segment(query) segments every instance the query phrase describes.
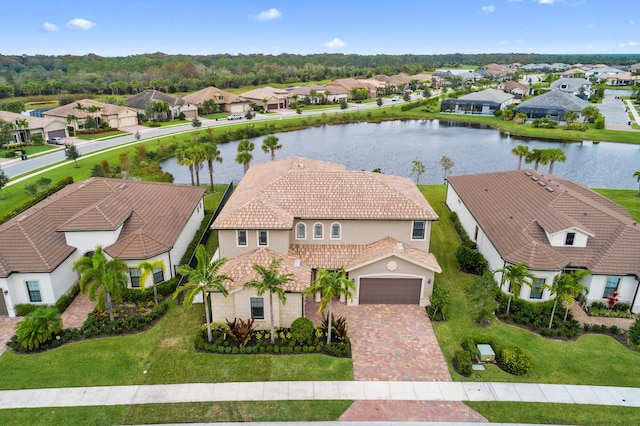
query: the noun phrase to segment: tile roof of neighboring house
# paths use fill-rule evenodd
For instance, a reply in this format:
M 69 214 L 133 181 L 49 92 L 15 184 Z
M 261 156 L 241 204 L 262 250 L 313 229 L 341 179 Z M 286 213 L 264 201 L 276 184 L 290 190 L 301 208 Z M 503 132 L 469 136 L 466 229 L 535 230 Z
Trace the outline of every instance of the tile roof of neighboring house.
M 389 76 L 382 74 L 381 74 L 371 77 L 371 79 L 386 83 L 389 82 L 390 78 Z
M 396 85 L 396 86 L 405 85 L 411 82 L 412 78 L 408 75 L 404 73 L 400 73 L 389 77 L 389 84 Z
M 188 102 L 180 98 L 174 97 L 153 89 L 148 89 L 126 99 L 125 102 L 128 106 L 139 110 L 143 110 L 153 101 L 163 101 L 168 103 L 172 107 L 178 107 L 183 105 Z
M 319 94 L 323 93 L 328 92 L 332 95 L 348 94 L 345 90 L 342 90 L 335 87 L 327 87 L 324 85 L 311 84 L 313 85 L 307 85 L 295 88 L 289 92 L 292 96 L 295 95 L 310 96 L 310 91 L 314 90 Z
M 210 86 L 191 94 L 181 97 L 186 101 L 198 105 L 202 105 L 207 100 L 213 99 L 216 104 L 227 104 L 245 101 L 237 95 L 230 93 L 212 86 Z
M 486 101 L 495 102 L 500 104 L 514 98 L 513 94 L 502 92 L 504 91 L 493 89 L 486 89 L 482 91 L 470 93 L 466 95 L 460 97 L 457 99 L 463 100 Z
M 258 100 L 275 98 L 282 99 L 289 97 L 289 92 L 286 90 L 267 86 L 265 87 L 259 88 L 243 93 L 241 96 L 248 99 Z
M 215 229 L 292 229 L 294 218 L 333 219 L 407 220 L 418 219 L 436 220 L 438 216 L 410 179 L 365 171 L 348 171 L 343 165 L 297 157 L 284 159 L 252 166 L 243 178 L 232 196 L 212 226 Z
M 515 108 L 516 112 L 525 108 L 558 108 L 566 110 L 571 110 L 579 112 L 590 104 L 586 101 L 581 99 L 571 94 L 565 93 L 558 89 L 555 89 L 525 101 Z
M 161 183 L 100 178 L 94 178 L 66 187 L 0 226 L 0 276 L 4 277 L 13 272 L 51 272 L 76 249 L 66 244 L 65 232 L 114 230 L 123 225 L 116 242 L 104 249 L 110 256 L 125 259 L 145 259 L 166 251 L 170 250 L 204 194 L 202 188 Z
M 585 71 L 579 68 L 572 68 L 570 69 L 565 71 L 560 75 L 563 77 L 567 78 L 574 75 L 578 74 L 580 75 L 584 75 Z
M 502 82 L 502 87 L 504 87 L 504 90 L 510 92 L 514 90 L 519 90 L 524 93 L 528 93 L 531 87 L 527 85 L 513 80 L 510 80 L 503 83 Z
M 373 243 L 365 245 L 353 244 L 294 244 L 290 246 L 289 256 L 301 259 L 302 263 L 314 269 L 324 268 L 329 269 L 335 269 L 344 266 L 347 271 L 351 271 L 392 256 L 398 257 L 424 268 L 440 273 L 441 269 L 434 255 L 402 243 L 390 237 L 386 237 Z
M 633 80 L 638 77 L 634 75 L 630 72 L 622 72 L 624 73 L 620 73 L 609 75 L 605 78 L 608 80 Z
M 450 176 L 449 182 L 503 258 L 510 263 L 526 263 L 531 269 L 548 270 L 557 270 L 567 267 L 584 267 L 597 274 L 640 274 L 640 226 L 634 222 L 627 210 L 580 184 L 531 170 L 510 171 L 470 175 Z M 552 247 L 549 243 L 546 232 L 553 233 L 567 229 L 577 229 L 590 235 L 586 247 L 576 247 L 570 246 Z
M 425 81 L 429 81 L 433 80 L 434 76 L 436 78 L 440 78 L 438 77 L 433 75 L 427 74 L 414 74 L 416 75 L 412 75 L 411 78 L 412 80 Z
M 0 120 L 7 122 L 13 122 L 22 120 L 26 120 L 28 124 L 28 129 L 35 129 L 44 128 L 56 122 L 50 118 L 43 118 L 24 115 L 15 113 L 8 111 L 4 111 L 0 110 Z
M 127 107 L 118 106 L 113 104 L 108 104 L 88 99 L 85 99 L 49 110 L 43 113 L 43 115 L 48 116 L 62 117 L 66 119 L 66 116 L 73 115 L 80 120 L 92 115 L 76 107 L 79 103 L 84 108 L 92 106 L 96 106 L 101 109 L 92 116 L 114 115 L 118 115 L 123 112 L 129 110 L 135 113 L 135 111 Z
M 254 280 L 260 280 L 261 276 L 257 273 L 253 267 L 254 263 L 268 268 L 272 261 L 277 259 L 282 258 L 283 260 L 278 270 L 280 274 L 292 274 L 294 279 L 281 287 L 286 291 L 297 292 L 301 292 L 310 285 L 311 279 L 311 268 L 300 261 L 299 258 L 292 256 L 284 256 L 265 248 L 260 248 L 241 255 L 233 259 L 227 260 L 219 270 L 219 274 L 227 276 L 232 279 L 224 282 L 225 287 L 228 291 L 232 291 L 242 289 L 245 283 Z
M 338 79 L 331 81 L 328 85 L 332 86 L 337 85 L 342 87 L 349 91 L 355 88 L 361 89 L 363 88 L 371 90 L 376 87 L 373 83 L 362 80 L 357 80 L 353 78 L 344 78 L 342 79 Z

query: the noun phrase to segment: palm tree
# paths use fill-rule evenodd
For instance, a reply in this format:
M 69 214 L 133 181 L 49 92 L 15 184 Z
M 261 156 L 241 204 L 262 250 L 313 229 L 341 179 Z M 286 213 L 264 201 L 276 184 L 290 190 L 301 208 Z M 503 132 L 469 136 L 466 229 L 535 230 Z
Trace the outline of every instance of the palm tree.
M 238 145 L 237 150 L 236 162 L 244 166 L 244 175 L 248 171 L 250 163 L 253 157 L 252 152 L 255 147 L 254 143 L 246 139 L 240 141 Z
M 546 150 L 546 155 L 549 162 L 549 174 L 553 174 L 553 169 L 555 162 L 566 162 L 567 158 L 563 150 L 559 148 L 551 148 Z
M 79 286 L 83 293 L 88 287 L 89 293 L 89 299 L 97 302 L 97 308 L 100 310 L 109 310 L 110 322 L 115 320 L 112 307 L 112 300 L 119 301 L 121 298 L 123 290 L 127 287 L 127 277 L 128 267 L 122 260 L 115 258 L 108 261 L 104 252 L 102 246 L 97 246 L 91 257 L 83 257 L 74 262 L 72 269 L 74 271 L 78 270 L 81 275 Z
M 566 124 L 566 128 L 569 128 L 571 123 L 576 121 L 578 117 L 578 113 L 577 112 L 572 110 L 568 110 L 564 115 L 564 117 Z
M 292 273 L 280 274 L 279 268 L 283 260 L 282 258 L 272 260 L 267 268 L 255 263 L 252 267 L 260 275 L 260 280 L 252 280 L 244 284 L 245 288 L 250 287 L 255 288 L 258 296 L 262 296 L 265 292 L 269 292 L 270 320 L 271 343 L 275 345 L 275 330 L 273 308 L 273 293 L 277 295 L 282 305 L 286 305 L 286 296 L 285 291 L 282 286 L 292 281 L 294 277 Z
M 177 298 L 180 293 L 184 291 L 184 298 L 183 305 L 185 309 L 189 309 L 192 305 L 195 298 L 202 291 L 205 308 L 206 319 L 207 325 L 208 341 L 210 344 L 213 340 L 211 325 L 211 319 L 208 299 L 210 291 L 218 291 L 225 297 L 229 294 L 224 284 L 225 281 L 232 281 L 229 277 L 218 273 L 220 269 L 226 261 L 224 257 L 213 261 L 203 245 L 199 245 L 196 250 L 196 257 L 197 261 L 196 268 L 186 265 L 180 265 L 177 270 L 180 275 L 188 277 L 188 282 L 183 286 L 177 288 L 172 297 Z
M 219 150 L 216 143 L 212 142 L 208 142 L 202 145 L 204 154 L 204 158 L 207 162 L 210 178 L 211 192 L 214 192 L 214 184 L 213 177 L 214 167 L 213 165 L 215 161 L 222 163 L 223 159 Z
M 599 112 L 598 108 L 592 105 L 590 105 L 586 107 L 581 111 L 581 115 L 585 118 L 584 124 L 584 128 L 586 131 L 588 127 L 588 123 L 599 114 Z
M 192 166 L 195 171 L 196 181 L 196 185 L 200 187 L 199 173 L 202 167 L 202 163 L 205 161 L 205 157 L 204 150 L 201 145 L 194 145 L 188 149 L 188 156 L 191 162 L 192 162 Z
M 76 115 L 70 114 L 69 113 L 66 117 L 67 124 L 73 127 L 74 133 L 75 134 L 76 127 L 77 123 L 78 120 Z
M 520 292 L 523 285 L 531 287 L 532 282 L 535 277 L 528 269 L 527 265 L 523 263 L 515 265 L 506 265 L 502 268 L 495 270 L 492 274 L 500 273 L 502 274 L 500 288 L 502 289 L 505 283 L 509 282 L 509 295 L 506 313 L 509 314 L 512 297 L 519 298 Z
M 29 125 L 28 121 L 25 119 L 20 119 L 15 121 L 15 126 L 18 131 L 20 135 L 19 142 L 23 142 L 29 144 L 30 141 L 27 141 L 27 135 L 25 129 L 28 129 Z
M 191 178 L 191 185 L 195 187 L 194 173 L 193 166 L 193 162 L 190 156 L 189 148 L 185 145 L 182 145 L 177 148 L 175 152 L 176 160 L 177 164 L 183 166 L 188 166 Z
M 282 145 L 278 143 L 279 139 L 274 135 L 270 135 L 263 140 L 262 149 L 265 153 L 271 153 L 271 161 L 274 161 L 275 157 L 275 151 L 281 149 Z
M 555 295 L 555 299 L 548 328 L 551 328 L 553 321 L 558 299 L 564 301 L 567 305 L 564 318 L 565 322 L 567 318 L 569 309 L 573 304 L 575 298 L 587 289 L 580 283 L 583 278 L 590 273 L 588 270 L 579 270 L 574 273 L 563 273 L 555 276 L 553 283 L 549 288 L 551 294 Z
M 522 169 L 521 168 L 523 158 L 525 158 L 530 155 L 531 155 L 531 152 L 527 146 L 523 145 L 517 145 L 517 146 L 513 148 L 511 152 L 512 152 L 513 155 L 518 156 L 519 160 L 518 161 L 518 170 Z
M 636 178 L 639 184 L 639 190 L 637 196 L 638 197 L 640 197 L 640 170 L 638 170 L 633 173 L 632 177 Z
M 534 161 L 534 170 L 538 170 L 539 164 L 545 165 L 548 164 L 549 160 L 546 150 L 538 149 L 533 149 L 525 158 L 525 162 L 528 164 Z
M 356 290 L 354 283 L 348 279 L 344 266 L 334 271 L 328 271 L 325 269 L 318 270 L 318 274 L 312 285 L 302 293 L 306 296 L 310 296 L 318 292 L 322 294 L 321 304 L 320 302 L 319 312 L 323 312 L 329 306 L 328 320 L 327 344 L 331 343 L 332 314 L 332 301 L 335 296 L 346 295 L 350 300 L 352 297 L 352 292 Z
M 138 265 L 138 269 L 142 271 L 140 278 L 140 285 L 143 290 L 145 289 L 145 285 L 149 275 L 151 275 L 153 284 L 152 284 L 154 296 L 154 301 L 155 305 L 158 305 L 158 300 L 156 284 L 157 284 L 153 275 L 157 269 L 161 269 L 164 278 L 166 272 L 165 265 L 163 260 L 158 259 L 153 261 L 146 261 L 142 262 Z

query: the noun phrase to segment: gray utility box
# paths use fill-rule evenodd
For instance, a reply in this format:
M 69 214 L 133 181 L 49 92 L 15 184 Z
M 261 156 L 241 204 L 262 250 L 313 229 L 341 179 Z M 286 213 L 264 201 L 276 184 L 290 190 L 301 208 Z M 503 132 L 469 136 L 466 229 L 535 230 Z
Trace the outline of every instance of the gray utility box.
M 486 363 L 495 363 L 495 353 L 490 344 L 478 344 L 477 347 L 478 352 L 479 362 Z

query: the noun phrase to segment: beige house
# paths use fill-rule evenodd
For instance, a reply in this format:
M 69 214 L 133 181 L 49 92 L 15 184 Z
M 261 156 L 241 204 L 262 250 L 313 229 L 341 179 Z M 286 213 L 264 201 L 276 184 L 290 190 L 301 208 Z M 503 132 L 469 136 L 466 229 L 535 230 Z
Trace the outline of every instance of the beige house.
M 287 90 L 275 88 L 268 86 L 242 93 L 241 97 L 247 100 L 251 103 L 262 106 L 266 111 L 270 110 L 287 109 L 289 104 L 290 94 Z
M 78 281 L 79 275 L 71 270 L 74 262 L 101 245 L 108 257 L 122 259 L 129 267 L 129 287 L 140 287 L 140 272 L 137 267 L 143 261 L 162 261 L 166 267 L 164 273 L 159 267 L 149 279 L 147 286 L 175 276 L 175 269 L 200 225 L 204 215 L 203 199 L 204 188 L 153 182 L 100 178 L 93 178 L 82 182 L 71 184 L 0 226 L 0 315 L 15 316 L 15 305 L 27 303 L 41 305 L 52 305 Z
M 620 302 L 628 303 L 634 313 L 640 313 L 640 229 L 627 210 L 581 184 L 532 170 L 509 171 L 448 177 L 446 205 L 457 214 L 465 230 L 488 261 L 490 270 L 500 269 L 509 264 L 525 263 L 535 277 L 531 288 L 523 287 L 519 297 L 534 302 L 554 298 L 544 286 L 551 285 L 558 274 L 583 269 L 589 270 L 591 274 L 584 278 L 582 284 L 588 288 L 587 303 L 595 301 L 606 302 L 607 297 L 618 291 Z M 499 273 L 495 278 L 500 282 Z
M 251 101 L 250 101 L 239 96 L 225 91 L 212 86 L 210 86 L 181 98 L 186 101 L 201 107 L 206 100 L 213 100 L 215 104 L 219 106 L 223 112 L 239 114 L 243 115 L 251 109 Z
M 304 315 L 302 291 L 310 285 L 319 268 L 334 269 L 344 266 L 356 289 L 348 304 L 405 304 L 428 305 L 436 273 L 442 272 L 429 247 L 432 222 L 439 218 L 411 179 L 363 171 L 350 171 L 341 165 L 303 158 L 293 157 L 252 166 L 244 177 L 212 226 L 219 234 L 219 257 L 229 259 L 220 271 L 234 280 L 226 283 L 230 295 L 225 298 L 219 293 L 213 293 L 212 302 L 213 321 L 222 321 L 226 318 L 254 318 L 264 327 L 268 327 L 269 309 L 268 297 L 258 297 L 253 289 L 244 289 L 243 284 L 256 276 L 251 267 L 256 263 L 266 266 L 275 258 L 283 258 L 282 273 L 292 273 L 295 278 L 287 288 L 287 304 L 274 307 L 275 325 L 288 326 L 293 319 Z
M 153 89 L 148 89 L 126 99 L 125 103 L 129 107 L 134 109 L 141 114 L 145 113 L 147 107 L 154 101 L 158 102 L 160 101 L 167 102 L 170 108 L 168 114 L 163 116 L 163 113 L 156 113 L 156 119 L 163 119 L 172 118 L 177 119 L 181 113 L 185 115 L 185 119 L 190 120 L 198 116 L 197 105 L 189 102 L 181 98 L 174 97 Z
M 332 89 L 346 91 L 349 95 L 349 99 L 352 99 L 351 92 L 352 89 L 364 89 L 368 90 L 369 94 L 369 98 L 376 98 L 377 94 L 378 86 L 367 81 L 363 80 L 357 80 L 353 78 L 345 78 L 341 79 L 336 79 L 325 85 L 328 89 Z M 387 84 L 381 81 L 383 87 Z
M 26 143 L 30 143 L 33 136 L 38 134 L 42 136 L 43 142 L 54 137 L 67 137 L 66 125 L 50 118 L 44 118 L 28 116 L 7 111 L 0 111 L 0 120 L 6 122 L 10 122 L 14 124 L 14 129 L 12 133 L 14 144 Z
M 58 122 L 72 127 L 76 130 L 82 130 L 87 117 L 92 116 L 96 121 L 99 127 L 105 122 L 112 128 L 118 128 L 137 125 L 137 111 L 133 108 L 104 103 L 88 99 L 85 99 L 43 112 L 43 116 L 53 119 Z M 97 112 L 88 112 L 87 109 L 93 107 L 98 108 Z M 68 120 L 71 116 L 75 117 L 75 120 Z
M 318 104 L 324 101 L 331 103 L 338 103 L 342 101 L 347 101 L 348 95 L 346 91 L 334 88 L 328 88 L 324 85 L 306 85 L 294 89 L 289 92 L 293 100 L 297 98 L 298 102 L 303 102 L 308 99 L 308 102 L 312 104 Z

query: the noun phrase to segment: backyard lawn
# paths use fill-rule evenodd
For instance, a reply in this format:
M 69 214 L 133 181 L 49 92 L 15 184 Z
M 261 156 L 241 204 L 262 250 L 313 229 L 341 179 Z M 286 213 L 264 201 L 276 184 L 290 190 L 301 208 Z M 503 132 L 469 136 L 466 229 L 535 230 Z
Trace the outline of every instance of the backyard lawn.
M 461 381 L 471 380 L 511 382 L 564 383 L 640 387 L 640 353 L 630 350 L 609 336 L 598 334 L 586 334 L 574 341 L 562 341 L 545 338 L 524 329 L 495 320 L 488 327 L 478 327 L 472 322 L 471 306 L 465 293 L 475 276 L 458 272 L 457 263 L 455 256 L 459 240 L 449 220 L 449 212 L 444 203 L 446 189 L 445 185 L 423 185 L 421 189 L 441 219 L 433 225 L 431 249 L 436 256 L 443 270 L 442 274 L 436 277 L 436 285 L 443 285 L 451 292 L 451 307 L 446 322 L 432 322 L 454 380 Z M 515 376 L 504 372 L 495 365 L 488 365 L 486 370 L 482 372 L 480 379 L 468 379 L 455 372 L 451 366 L 451 359 L 465 337 L 473 335 L 487 336 L 503 344 L 511 343 L 521 347 L 533 358 L 533 370 L 523 376 Z M 605 358 L 607 362 L 596 362 Z

